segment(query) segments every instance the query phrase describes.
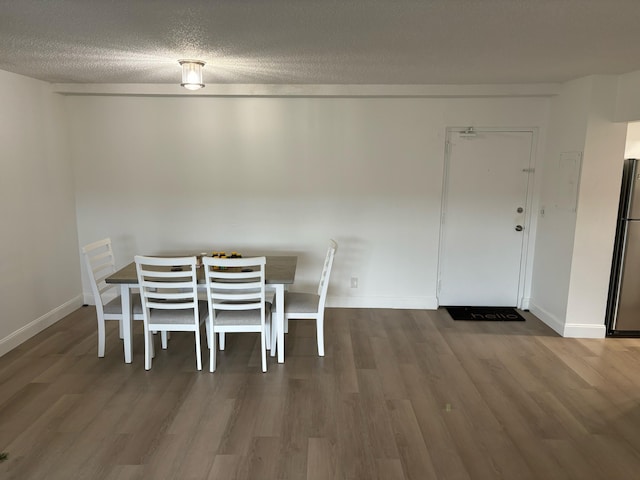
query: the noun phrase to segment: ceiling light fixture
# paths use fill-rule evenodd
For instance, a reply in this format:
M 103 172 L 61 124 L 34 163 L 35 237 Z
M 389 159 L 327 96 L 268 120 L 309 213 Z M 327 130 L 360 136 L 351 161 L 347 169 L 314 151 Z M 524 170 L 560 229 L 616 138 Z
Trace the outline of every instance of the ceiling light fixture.
M 198 60 L 180 60 L 178 61 L 182 68 L 182 81 L 181 85 L 187 89 L 192 90 L 197 90 L 204 87 L 202 69 L 205 64 L 205 62 Z

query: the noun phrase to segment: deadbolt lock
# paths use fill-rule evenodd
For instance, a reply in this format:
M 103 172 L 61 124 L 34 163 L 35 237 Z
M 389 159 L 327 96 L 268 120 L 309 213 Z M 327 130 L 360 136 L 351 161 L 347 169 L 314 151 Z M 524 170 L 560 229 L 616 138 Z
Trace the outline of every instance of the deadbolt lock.
M 522 207 L 518 207 L 517 209 L 517 213 L 523 213 L 524 209 Z

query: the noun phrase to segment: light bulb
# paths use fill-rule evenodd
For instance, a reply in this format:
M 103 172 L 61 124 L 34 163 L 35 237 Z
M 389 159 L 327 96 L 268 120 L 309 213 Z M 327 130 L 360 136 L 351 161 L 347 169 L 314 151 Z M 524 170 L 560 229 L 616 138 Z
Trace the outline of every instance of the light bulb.
M 187 89 L 192 90 L 196 90 L 204 87 L 202 72 L 202 69 L 205 63 L 203 61 L 195 60 L 180 60 L 179 63 L 182 68 L 182 81 L 181 85 Z

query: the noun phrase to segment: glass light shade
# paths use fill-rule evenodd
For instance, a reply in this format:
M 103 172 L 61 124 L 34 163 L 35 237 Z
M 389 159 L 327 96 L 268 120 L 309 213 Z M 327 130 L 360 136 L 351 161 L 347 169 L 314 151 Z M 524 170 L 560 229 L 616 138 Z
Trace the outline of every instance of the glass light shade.
M 202 72 L 202 68 L 206 64 L 202 61 L 194 60 L 180 60 L 179 62 L 182 68 L 182 81 L 181 85 L 187 89 L 192 90 L 196 90 L 204 87 Z

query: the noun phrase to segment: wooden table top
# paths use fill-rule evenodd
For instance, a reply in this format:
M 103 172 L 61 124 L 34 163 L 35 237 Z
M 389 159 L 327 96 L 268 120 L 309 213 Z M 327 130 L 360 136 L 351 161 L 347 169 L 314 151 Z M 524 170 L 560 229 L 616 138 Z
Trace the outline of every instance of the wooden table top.
M 265 280 L 266 284 L 293 284 L 295 279 L 295 273 L 297 265 L 297 256 L 284 256 L 277 255 L 273 256 L 266 256 L 267 260 L 265 274 Z M 131 262 L 105 279 L 106 283 L 115 284 L 137 284 L 138 281 L 135 262 Z M 205 283 L 202 267 L 197 269 L 198 277 L 198 283 Z

